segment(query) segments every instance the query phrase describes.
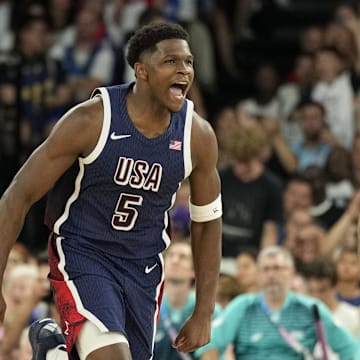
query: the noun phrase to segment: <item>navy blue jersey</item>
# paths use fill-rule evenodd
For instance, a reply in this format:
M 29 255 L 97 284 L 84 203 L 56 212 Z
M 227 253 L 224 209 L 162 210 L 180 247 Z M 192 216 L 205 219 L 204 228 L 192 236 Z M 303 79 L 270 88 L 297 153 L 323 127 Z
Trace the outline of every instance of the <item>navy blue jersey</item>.
M 172 205 L 180 182 L 190 174 L 192 166 L 191 161 L 190 142 L 193 107 L 192 102 L 186 100 L 181 110 L 176 113 L 172 113 L 169 127 L 164 133 L 154 138 L 147 138 L 135 128 L 127 112 L 126 95 L 132 85 L 126 84 L 96 90 L 92 96 L 101 96 L 104 106 L 104 116 L 101 134 L 93 151 L 86 157 L 79 157 L 78 162 L 61 177 L 49 195 L 48 208 L 46 214 L 46 223 L 52 230 L 70 241 L 74 240 L 74 246 L 104 251 L 112 255 L 127 258 L 143 258 L 155 255 L 164 250 L 170 241 L 166 231 L 168 223 L 167 211 Z

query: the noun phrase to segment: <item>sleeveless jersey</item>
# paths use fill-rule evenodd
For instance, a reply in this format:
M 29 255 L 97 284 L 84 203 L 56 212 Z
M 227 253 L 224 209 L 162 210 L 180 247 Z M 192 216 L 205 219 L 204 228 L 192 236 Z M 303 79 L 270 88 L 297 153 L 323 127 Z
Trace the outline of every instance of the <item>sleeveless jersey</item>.
M 98 249 L 111 255 L 126 258 L 143 258 L 152 256 L 161 252 L 168 246 L 170 240 L 166 230 L 168 223 L 167 211 L 171 208 L 181 181 L 189 175 L 192 169 L 190 147 L 190 141 L 193 110 L 193 103 L 187 99 L 179 112 L 171 114 L 170 125 L 164 133 L 154 138 L 148 138 L 136 129 L 127 112 L 126 97 L 130 84 L 95 89 L 93 96 L 102 96 L 104 115 L 101 134 L 93 151 L 86 157 L 79 157 L 77 163 L 62 176 L 49 194 L 45 221 L 52 231 L 64 237 L 66 242 L 72 241 L 71 246 Z

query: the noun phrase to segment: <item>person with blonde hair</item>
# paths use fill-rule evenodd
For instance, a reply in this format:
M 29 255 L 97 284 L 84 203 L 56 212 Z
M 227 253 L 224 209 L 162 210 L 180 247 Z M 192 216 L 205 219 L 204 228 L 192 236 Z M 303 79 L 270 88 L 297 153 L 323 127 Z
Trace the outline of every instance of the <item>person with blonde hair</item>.
M 244 248 L 253 247 L 258 249 L 266 245 L 274 245 L 277 241 L 277 226 L 281 223 L 283 215 L 282 202 L 282 185 L 280 180 L 265 167 L 263 160 L 269 145 L 267 137 L 263 129 L 257 126 L 242 126 L 234 131 L 227 141 L 226 146 L 233 159 L 232 164 L 220 171 L 220 175 L 222 183 L 223 215 L 223 266 L 222 271 L 235 271 L 235 258 Z

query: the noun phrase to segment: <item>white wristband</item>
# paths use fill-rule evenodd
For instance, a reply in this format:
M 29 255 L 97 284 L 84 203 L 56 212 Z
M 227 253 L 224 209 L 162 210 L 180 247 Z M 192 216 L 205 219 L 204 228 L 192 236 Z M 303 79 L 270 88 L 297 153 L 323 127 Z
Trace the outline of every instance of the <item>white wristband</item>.
M 219 194 L 217 198 L 212 202 L 208 204 L 199 206 L 192 204 L 190 200 L 189 202 L 189 206 L 190 216 L 193 221 L 198 222 L 205 222 L 213 220 L 221 217 L 222 215 L 222 207 L 221 194 Z

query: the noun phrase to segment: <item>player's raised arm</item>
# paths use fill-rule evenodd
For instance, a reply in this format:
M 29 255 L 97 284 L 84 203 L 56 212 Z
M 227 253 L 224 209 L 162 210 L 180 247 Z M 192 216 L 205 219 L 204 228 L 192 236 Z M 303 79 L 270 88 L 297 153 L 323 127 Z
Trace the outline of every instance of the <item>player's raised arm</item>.
M 193 166 L 193 171 L 190 176 L 191 193 L 190 198 L 191 234 L 196 286 L 196 304 L 193 315 L 181 330 L 174 345 L 180 351 L 188 352 L 207 343 L 210 339 L 210 325 L 215 303 L 215 292 L 218 279 L 221 255 L 221 210 L 220 181 L 216 167 L 218 151 L 216 138 L 209 123 L 194 113 L 191 142 L 191 147 Z
M 42 197 L 52 186 L 56 181 L 75 161 L 80 156 L 85 156 L 90 153 L 97 141 L 101 130 L 103 109 L 102 102 L 98 97 L 79 105 L 71 110 L 60 119 L 47 139 L 35 150 L 16 175 L 8 188 L 3 195 L 0 201 L 0 227 L 1 231 L 0 252 L 0 270 L 1 280 L 7 261 L 8 255 L 12 245 L 16 240 L 22 228 L 26 215 L 33 203 Z M 3 319 L 5 308 L 4 300 L 1 295 L 0 302 L 0 319 Z

